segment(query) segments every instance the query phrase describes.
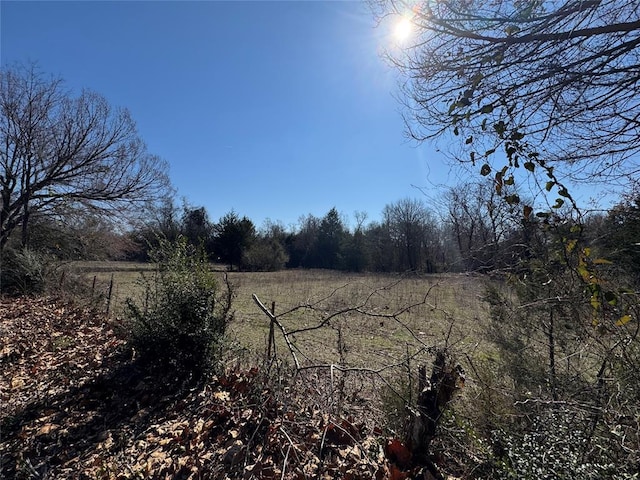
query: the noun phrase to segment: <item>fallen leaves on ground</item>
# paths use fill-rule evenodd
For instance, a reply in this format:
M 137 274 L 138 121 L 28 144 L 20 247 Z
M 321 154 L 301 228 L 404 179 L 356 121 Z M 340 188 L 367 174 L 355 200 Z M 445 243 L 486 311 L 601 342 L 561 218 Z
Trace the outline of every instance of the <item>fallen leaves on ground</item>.
M 1 403 L 0 478 L 130 479 L 139 478 L 176 479 L 332 479 L 359 480 L 412 478 L 387 459 L 381 431 L 367 427 L 362 419 L 337 417 L 325 412 L 304 395 L 288 396 L 274 393 L 258 369 L 230 372 L 196 388 L 169 385 L 149 376 L 132 362 L 124 341 L 107 318 L 88 308 L 46 298 L 0 299 L 0 399 Z M 397 456 L 404 451 L 398 443 L 386 448 Z

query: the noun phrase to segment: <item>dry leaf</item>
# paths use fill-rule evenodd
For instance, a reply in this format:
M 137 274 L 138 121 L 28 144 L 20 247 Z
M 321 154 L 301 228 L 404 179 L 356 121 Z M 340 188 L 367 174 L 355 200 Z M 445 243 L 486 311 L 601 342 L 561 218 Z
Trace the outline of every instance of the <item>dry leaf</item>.
M 36 436 L 45 435 L 47 435 L 59 429 L 60 427 L 59 425 L 48 423 L 50 424 L 46 424 L 41 427 L 40 428 L 36 434 Z

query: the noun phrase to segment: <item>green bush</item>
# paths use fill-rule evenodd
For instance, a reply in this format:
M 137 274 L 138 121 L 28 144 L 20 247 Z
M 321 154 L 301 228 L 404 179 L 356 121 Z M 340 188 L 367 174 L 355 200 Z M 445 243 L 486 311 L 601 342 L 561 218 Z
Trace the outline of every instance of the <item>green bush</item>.
M 243 256 L 243 267 L 252 271 L 276 271 L 284 269 L 288 260 L 288 256 L 282 244 L 275 240 L 264 239 L 260 239 L 250 246 Z
M 35 251 L 26 248 L 20 249 L 7 248 L 2 252 L 0 260 L 0 292 L 16 295 L 35 294 L 43 293 L 47 285 L 47 280 L 52 271 L 52 262 L 44 255 Z
M 199 380 L 219 363 L 225 331 L 232 318 L 231 307 L 233 292 L 227 281 L 225 292 L 221 290 L 207 262 L 205 252 L 188 245 L 183 237 L 174 242 L 162 240 L 157 248 L 150 253 L 152 260 L 159 266 L 156 274 L 151 277 L 143 277 L 144 293 L 141 301 L 137 303 L 130 299 L 126 301 L 125 315 L 129 322 L 131 343 L 141 361 L 158 373 L 177 374 L 187 381 Z

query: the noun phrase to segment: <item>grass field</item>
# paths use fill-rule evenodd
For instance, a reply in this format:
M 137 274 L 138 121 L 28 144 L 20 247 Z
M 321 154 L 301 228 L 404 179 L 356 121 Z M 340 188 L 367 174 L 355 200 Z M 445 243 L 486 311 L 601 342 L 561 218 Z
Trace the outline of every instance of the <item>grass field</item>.
M 227 274 L 236 294 L 234 302 L 235 319 L 229 331 L 236 344 L 254 358 L 266 352 L 270 321 L 251 296 L 256 295 L 270 310 L 275 303 L 275 315 L 288 333 L 301 366 L 329 363 L 376 369 L 401 361 L 434 346 L 462 346 L 467 353 L 481 340 L 480 329 L 487 317 L 487 308 L 482 300 L 483 282 L 479 277 L 452 274 L 427 276 L 380 274 L 357 274 L 319 270 L 289 270 L 277 272 L 232 272 Z M 72 270 L 82 273 L 85 282 L 93 287 L 95 293 L 106 297 L 113 277 L 110 311 L 117 316 L 122 314 L 125 298 L 139 296 L 142 275 L 153 275 L 154 265 L 123 262 L 79 262 L 71 265 Z M 276 349 L 279 358 L 292 358 L 280 332 L 276 331 Z

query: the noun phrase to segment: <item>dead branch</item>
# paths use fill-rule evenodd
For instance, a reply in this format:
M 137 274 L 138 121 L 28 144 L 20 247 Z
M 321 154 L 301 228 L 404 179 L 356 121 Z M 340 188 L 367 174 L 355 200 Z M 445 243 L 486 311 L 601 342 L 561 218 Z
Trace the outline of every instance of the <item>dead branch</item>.
M 251 294 L 254 301 L 264 313 L 268 316 L 272 323 L 276 325 L 282 333 L 285 341 L 294 361 L 296 368 L 296 370 L 300 370 L 300 364 L 294 349 L 295 348 L 291 342 L 288 334 L 285 328 L 274 314 L 271 313 L 268 309 L 259 299 L 256 294 Z

